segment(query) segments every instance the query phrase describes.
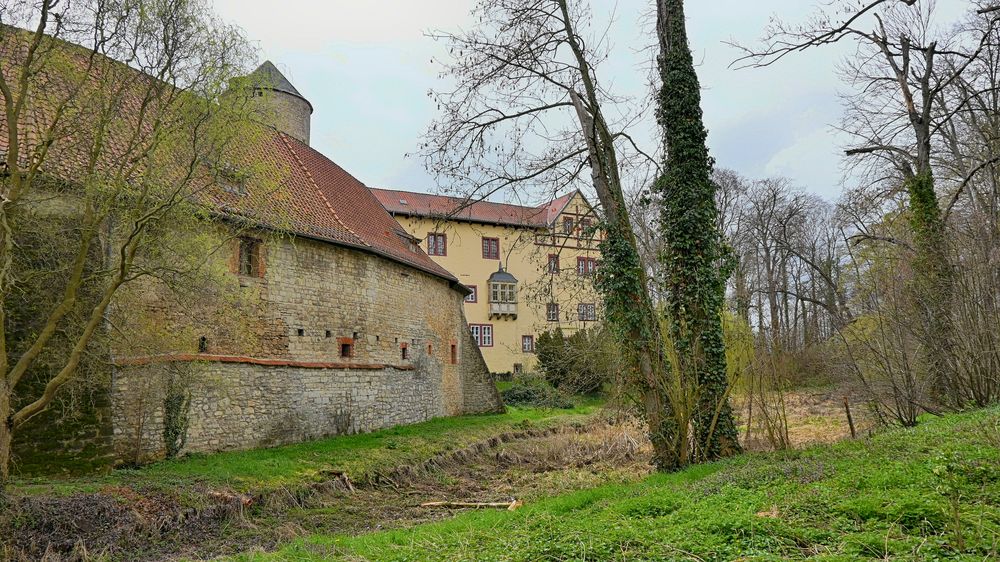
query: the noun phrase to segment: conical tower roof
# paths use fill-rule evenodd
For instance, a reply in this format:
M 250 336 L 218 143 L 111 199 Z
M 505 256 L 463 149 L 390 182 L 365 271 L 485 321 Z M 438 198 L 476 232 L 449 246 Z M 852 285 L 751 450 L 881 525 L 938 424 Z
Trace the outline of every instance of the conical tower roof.
M 277 68 L 271 61 L 267 60 L 256 69 L 249 76 L 253 83 L 258 87 L 288 94 L 299 98 L 307 102 L 312 112 L 312 105 Z

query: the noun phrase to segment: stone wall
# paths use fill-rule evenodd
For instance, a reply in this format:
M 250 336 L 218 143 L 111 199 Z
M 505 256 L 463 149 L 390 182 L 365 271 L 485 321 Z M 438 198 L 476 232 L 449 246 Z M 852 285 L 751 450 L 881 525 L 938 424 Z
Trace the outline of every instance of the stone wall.
M 55 401 L 45 410 L 17 429 L 14 435 L 12 473 L 23 476 L 43 474 L 72 475 L 109 471 L 115 463 L 116 456 L 112 446 L 112 410 L 107 381 L 82 378 L 62 388 Z M 35 377 L 33 372 L 21 388 L 27 388 L 26 397 L 38 397 L 51 376 L 49 372 L 43 377 Z
M 279 130 L 299 140 L 308 146 L 310 142 L 311 114 L 312 110 L 308 102 L 291 94 L 275 91 L 268 91 L 265 96 L 256 98 L 264 103 L 263 109 L 266 115 L 267 122 Z
M 178 422 L 164 408 L 169 381 L 175 393 L 183 388 L 186 442 L 179 452 L 214 451 L 275 445 L 343 433 L 353 433 L 420 421 L 438 416 L 502 411 L 502 404 L 478 348 L 471 338 L 464 318 L 463 295 L 448 281 L 375 255 L 306 238 L 272 240 L 261 253 L 266 263 L 260 277 L 237 276 L 242 289 L 255 301 L 255 342 L 228 340 L 208 322 L 199 329 L 208 347 L 203 353 L 191 353 L 195 340 L 176 354 L 135 362 L 117 372 L 112 388 L 116 452 L 123 463 L 162 457 L 166 451 L 163 429 Z M 350 344 L 350 355 L 343 354 L 343 344 Z
M 183 391 L 190 402 L 186 405 L 186 438 L 180 453 L 224 451 L 274 446 L 342 434 L 351 434 L 422 421 L 443 415 L 440 381 L 423 369 L 334 369 L 268 366 L 228 363 L 200 363 L 183 384 Z M 132 369 L 116 379 L 115 438 L 118 456 L 125 462 L 137 462 L 164 457 L 166 450 L 164 433 L 166 386 L 160 370 L 153 367 Z
M 465 413 L 504 413 L 506 410 L 496 385 L 483 356 L 470 331 L 466 330 L 463 355 L 461 361 L 465 365 L 466 373 L 463 379 L 463 389 L 464 409 Z

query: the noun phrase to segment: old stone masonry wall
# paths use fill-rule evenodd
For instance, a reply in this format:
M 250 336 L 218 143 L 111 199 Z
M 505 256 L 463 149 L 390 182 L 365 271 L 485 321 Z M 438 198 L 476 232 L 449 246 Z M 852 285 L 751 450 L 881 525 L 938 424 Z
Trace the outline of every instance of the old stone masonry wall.
M 441 398 L 441 381 L 422 370 L 400 370 L 392 368 L 373 370 L 322 369 L 218 363 L 203 363 L 190 367 L 184 387 L 186 427 L 178 453 L 211 452 L 273 446 L 342 434 L 351 434 L 422 421 L 444 415 Z M 171 422 L 165 409 L 166 377 L 154 375 L 161 369 L 135 369 L 117 381 L 116 394 L 119 398 L 114 423 L 121 462 L 137 462 L 165 455 L 164 425 Z
M 446 415 L 502 411 L 502 405 L 482 357 L 469 334 L 463 311 L 462 294 L 445 280 L 369 253 L 300 238 L 270 242 L 261 254 L 266 261 L 258 278 L 240 278 L 240 286 L 256 301 L 253 340 L 227 338 L 208 321 L 219 312 L 206 313 L 193 333 L 205 334 L 176 353 L 128 362 L 116 370 L 112 386 L 114 441 L 119 462 L 140 462 L 186 452 L 208 452 L 269 446 L 412 423 Z

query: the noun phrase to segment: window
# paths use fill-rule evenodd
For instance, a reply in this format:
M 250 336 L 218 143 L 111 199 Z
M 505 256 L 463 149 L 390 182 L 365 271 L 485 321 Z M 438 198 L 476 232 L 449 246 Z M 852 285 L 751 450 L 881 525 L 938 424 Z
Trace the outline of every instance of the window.
M 569 217 L 564 217 L 562 222 L 562 226 L 563 234 L 569 235 L 574 232 L 575 223 L 573 218 Z
M 581 236 L 593 237 L 593 232 L 590 231 L 592 224 L 590 219 L 580 219 Z
M 451 364 L 458 364 L 458 353 L 457 344 L 451 344 L 450 349 L 450 358 Z
M 547 321 L 552 322 L 559 322 L 559 305 L 556 303 L 547 303 L 546 308 L 546 317 Z
M 584 321 L 596 321 L 596 305 L 592 303 L 580 303 L 578 306 L 578 316 L 579 320 Z
M 548 256 L 547 269 L 548 274 L 558 274 L 560 270 L 559 259 L 559 254 L 549 254 Z
M 492 259 L 499 260 L 500 258 L 499 238 L 488 238 L 484 237 L 482 240 L 482 253 L 484 259 Z
M 429 233 L 427 236 L 427 254 L 431 256 L 447 256 L 447 239 L 446 234 L 440 233 Z
M 527 353 L 535 353 L 535 341 L 533 335 L 522 335 L 522 352 Z
M 474 339 L 479 347 L 493 347 L 493 326 L 490 324 L 470 324 L 470 330 L 472 333 Z
M 345 358 L 349 358 L 353 356 L 353 342 L 346 340 L 340 340 L 340 357 Z
M 518 375 L 523 373 L 523 364 L 519 363 L 514 363 L 513 366 L 513 374 Z
M 427 347 L 427 355 L 429 356 L 433 355 L 433 346 L 432 344 L 428 344 Z
M 408 344 L 406 343 L 402 343 L 400 347 L 401 351 L 401 359 L 404 360 L 408 360 L 409 356 L 408 348 Z
M 517 303 L 517 287 L 516 283 L 490 283 L 490 303 Z
M 577 273 L 581 276 L 594 274 L 597 267 L 597 259 L 588 257 L 577 257 Z
M 259 277 L 261 273 L 260 262 L 260 241 L 255 239 L 247 238 L 239 238 L 238 271 L 240 275 L 256 277 Z
M 478 291 L 477 286 L 473 285 L 467 286 L 471 291 L 471 293 L 465 297 L 465 302 L 470 303 L 474 303 L 478 302 Z
M 206 336 L 200 336 L 198 344 L 198 349 L 199 353 L 207 353 L 208 349 L 208 341 Z

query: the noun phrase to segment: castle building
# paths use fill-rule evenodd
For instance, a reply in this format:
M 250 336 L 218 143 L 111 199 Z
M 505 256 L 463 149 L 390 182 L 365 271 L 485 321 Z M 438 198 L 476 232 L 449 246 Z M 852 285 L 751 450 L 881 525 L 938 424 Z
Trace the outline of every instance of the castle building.
M 372 189 L 375 196 L 411 236 L 420 240 L 430 259 L 450 272 L 472 291 L 465 299 L 464 306 L 471 332 L 491 371 L 495 373 L 516 372 L 536 367 L 535 346 L 539 333 L 560 327 L 567 335 L 576 330 L 595 326 L 599 321 L 600 299 L 592 283 L 599 261 L 600 234 L 594 209 L 581 192 L 573 191 L 539 206 L 523 206 L 387 189 Z
M 259 236 L 240 235 L 221 256 L 229 270 L 231 287 L 251 304 L 250 335 L 243 339 L 231 338 L 211 322 L 213 315 L 226 314 L 226 302 L 212 303 L 202 317 L 185 320 L 184 331 L 198 334 L 165 353 L 139 355 L 112 348 L 113 372 L 84 428 L 52 433 L 53 421 L 66 414 L 56 407 L 26 424 L 16 437 L 15 451 L 21 470 L 29 472 L 50 463 L 56 455 L 89 455 L 119 463 L 141 462 L 173 453 L 211 452 L 269 446 L 418 422 L 441 416 L 504 411 L 479 346 L 468 329 L 464 302 L 473 289 L 428 256 L 419 243 L 392 218 L 366 186 L 309 144 L 312 105 L 270 61 L 252 73 L 260 95 L 253 98 L 273 119 L 250 149 L 264 168 L 279 170 L 284 216 L 277 227 L 262 216 Z M 155 288 L 135 293 L 127 306 L 155 311 L 159 327 L 174 331 L 174 315 Z M 225 210 L 255 189 L 252 178 L 236 186 L 221 185 L 215 204 L 223 217 L 209 228 L 226 230 Z M 169 444 L 166 436 L 179 429 L 184 434 Z
M 293 201 L 286 220 L 294 237 L 264 240 L 242 239 L 233 246 L 229 265 L 242 286 L 252 288 L 260 300 L 254 357 L 225 342 L 200 341 L 197 353 L 181 353 L 169 359 L 175 363 L 197 362 L 200 366 L 187 424 L 186 451 L 209 451 L 273 445 L 344 433 L 355 433 L 453 415 L 502 411 L 503 407 L 478 349 L 466 328 L 464 301 L 470 291 L 456 276 L 430 258 L 407 232 L 385 211 L 368 187 L 308 144 L 312 106 L 269 60 L 250 76 L 267 94 L 259 97 L 276 128 L 266 134 L 260 150 L 284 172 L 281 183 Z M 152 423 L 138 444 L 134 442 L 136 420 L 124 406 L 115 409 L 115 434 L 121 456 L 140 450 L 145 457 L 159 455 L 163 429 Z M 119 376 L 112 394 L 116 405 L 135 403 L 129 393 L 145 392 L 143 371 L 133 367 L 127 376 Z M 232 409 L 219 409 L 220 403 L 233 405 Z

